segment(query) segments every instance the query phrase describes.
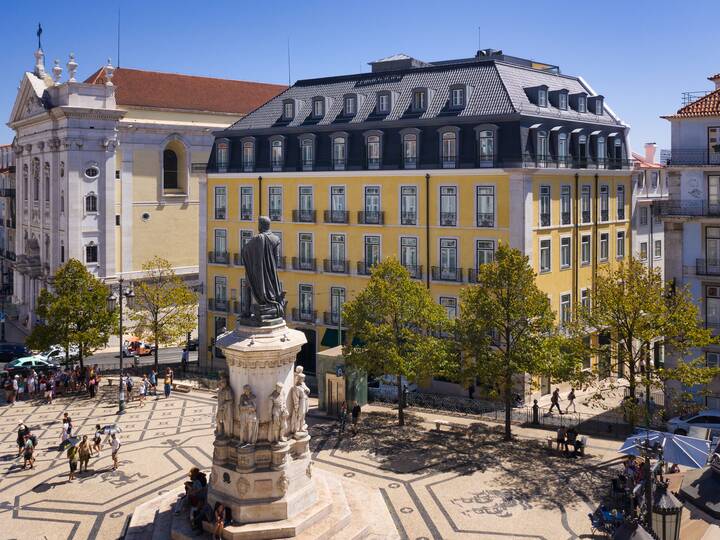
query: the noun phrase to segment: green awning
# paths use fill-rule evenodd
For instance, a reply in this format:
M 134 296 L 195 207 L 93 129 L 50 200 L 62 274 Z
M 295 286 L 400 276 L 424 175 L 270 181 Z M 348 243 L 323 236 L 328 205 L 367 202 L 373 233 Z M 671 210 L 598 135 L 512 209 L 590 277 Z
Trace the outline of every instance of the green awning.
M 326 328 L 325 332 L 321 341 L 321 345 L 325 347 L 334 347 L 338 345 L 338 328 Z M 342 331 L 342 343 L 344 346 L 346 339 L 346 332 Z

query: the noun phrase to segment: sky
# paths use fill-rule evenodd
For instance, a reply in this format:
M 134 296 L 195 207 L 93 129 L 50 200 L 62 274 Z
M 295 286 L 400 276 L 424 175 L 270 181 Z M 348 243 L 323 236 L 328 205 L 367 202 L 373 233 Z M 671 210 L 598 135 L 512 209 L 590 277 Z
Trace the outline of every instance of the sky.
M 508 54 L 558 65 L 564 74 L 582 76 L 630 128 L 630 143 L 636 152 L 647 142 L 656 142 L 660 148 L 669 148 L 669 123 L 658 116 L 675 112 L 681 105 L 681 92 L 712 89 L 708 76 L 720 72 L 718 29 L 720 0 L 671 1 L 613 0 L 574 2 L 505 0 L 501 1 L 319 0 L 207 0 L 203 2 L 153 0 L 55 1 L 0 0 L 3 21 L 0 41 L 0 144 L 12 142 L 13 132 L 6 126 L 23 72 L 33 70 L 37 23 L 43 23 L 42 43 L 48 71 L 56 58 L 65 71 L 69 52 L 74 52 L 82 80 L 110 59 L 118 65 L 117 24 L 120 10 L 120 65 L 124 67 L 265 82 L 288 83 L 288 45 L 289 41 L 291 80 L 369 71 L 368 62 L 399 52 L 427 61 L 469 57 L 480 47 L 500 49 Z

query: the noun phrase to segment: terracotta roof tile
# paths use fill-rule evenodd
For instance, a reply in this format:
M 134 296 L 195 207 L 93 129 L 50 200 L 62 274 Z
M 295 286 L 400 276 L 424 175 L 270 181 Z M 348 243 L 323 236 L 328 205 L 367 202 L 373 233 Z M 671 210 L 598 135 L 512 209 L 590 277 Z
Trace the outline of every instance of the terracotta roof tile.
M 136 106 L 167 109 L 175 109 L 224 113 L 247 114 L 279 94 L 288 87 L 281 85 L 148 71 L 126 68 L 116 68 L 112 81 L 116 87 L 115 96 L 118 105 Z M 103 85 L 106 81 L 104 66 L 86 79 L 86 83 Z
M 681 108 L 674 115 L 662 116 L 669 119 L 676 118 L 707 117 L 720 116 L 720 89 L 718 89 Z
M 657 169 L 662 169 L 664 165 L 657 163 L 653 163 L 646 160 L 645 157 L 632 151 L 631 155 L 633 159 L 638 167 L 642 168 Z

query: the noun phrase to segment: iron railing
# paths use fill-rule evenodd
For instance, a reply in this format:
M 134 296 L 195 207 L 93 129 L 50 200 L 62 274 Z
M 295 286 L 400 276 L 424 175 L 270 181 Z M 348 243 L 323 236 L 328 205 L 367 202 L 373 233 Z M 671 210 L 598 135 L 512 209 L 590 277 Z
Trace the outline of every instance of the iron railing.
M 292 319 L 295 321 L 300 322 L 315 323 L 317 316 L 317 310 L 302 310 L 298 308 L 292 308 Z
M 384 211 L 358 211 L 358 224 L 375 224 L 380 225 L 384 224 Z
M 300 257 L 292 257 L 292 266 L 293 270 L 316 271 L 316 259 L 312 258 L 308 259 Z
M 417 225 L 417 212 L 401 212 L 401 225 Z
M 340 312 L 323 312 L 323 321 L 326 326 L 332 326 L 337 327 L 341 322 Z M 341 324 L 341 328 L 345 328 L 343 324 Z
M 298 209 L 300 210 L 293 210 L 292 214 L 293 218 L 293 222 L 298 223 L 316 223 L 316 210 Z
M 455 226 L 457 223 L 457 212 L 440 212 L 440 226 Z
M 463 281 L 463 269 L 457 267 L 431 266 L 431 276 L 434 281 L 461 282 Z
M 720 260 L 711 260 L 698 258 L 696 261 L 696 274 L 699 275 L 717 276 L 720 275 Z
M 349 223 L 349 211 L 343 210 L 325 210 L 323 214 L 324 214 L 324 223 L 336 223 L 345 224 Z
M 233 264 L 236 266 L 243 266 L 242 258 L 242 254 L 240 253 L 234 253 L 233 256 Z
M 422 265 L 410 265 L 402 264 L 407 269 L 410 274 L 410 277 L 414 279 L 422 279 L 423 275 L 423 269 Z
M 269 210 L 269 219 L 272 221 L 281 221 L 282 219 L 282 213 L 281 209 L 273 208 Z
M 230 303 L 227 299 L 223 299 L 209 298 L 208 301 L 208 308 L 210 311 L 214 311 L 226 313 L 230 311 Z
M 674 149 L 670 150 L 670 155 L 667 161 L 667 167 L 678 166 L 701 166 L 705 165 L 714 166 L 720 166 L 720 143 L 713 148 L 694 148 Z
M 349 274 L 349 260 L 324 259 L 323 264 L 323 268 L 324 272 L 329 273 Z
M 495 213 L 484 213 L 478 212 L 476 215 L 476 227 L 495 227 Z
M 209 251 L 208 254 L 208 263 L 215 264 L 229 264 L 230 258 L 230 252 L 213 251 Z
M 357 271 L 358 275 L 370 275 L 372 269 L 377 263 L 377 261 L 368 262 L 364 261 L 357 261 Z
M 671 201 L 656 201 L 652 206 L 654 215 L 663 216 L 697 216 L 720 217 L 720 203 L 711 203 L 701 200 L 695 201 L 683 201 L 679 202 Z

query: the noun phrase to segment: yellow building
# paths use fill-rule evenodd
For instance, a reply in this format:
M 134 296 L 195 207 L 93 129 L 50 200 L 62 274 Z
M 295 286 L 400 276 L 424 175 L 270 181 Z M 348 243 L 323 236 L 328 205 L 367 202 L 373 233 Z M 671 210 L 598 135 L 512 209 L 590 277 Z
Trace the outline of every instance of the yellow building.
M 201 240 L 205 263 L 201 268 L 207 311 L 202 338 L 209 342 L 225 328 L 232 328 L 248 297 L 240 255 L 243 243 L 255 232 L 258 216 L 267 214 L 282 242 L 281 279 L 288 296 L 287 322 L 307 333 L 308 343 L 299 360 L 313 374 L 315 350 L 338 345 L 341 305 L 366 286 L 372 264 L 391 255 L 398 258 L 452 316 L 457 313 L 460 288 L 474 281 L 478 266 L 492 259 L 496 246 L 503 241 L 526 252 L 538 274 L 538 285 L 547 292 L 559 318 L 568 317 L 574 304 L 583 300 L 599 268 L 630 254 L 630 171 L 626 165 L 624 125 L 576 78 L 561 76 L 553 65 L 537 69 L 516 58 L 494 53 L 435 65 L 400 56 L 373 63 L 373 73 L 302 81 L 216 137 L 203 192 Z M 498 97 L 499 80 L 510 90 Z M 435 382 L 436 388 L 448 392 L 447 383 Z

